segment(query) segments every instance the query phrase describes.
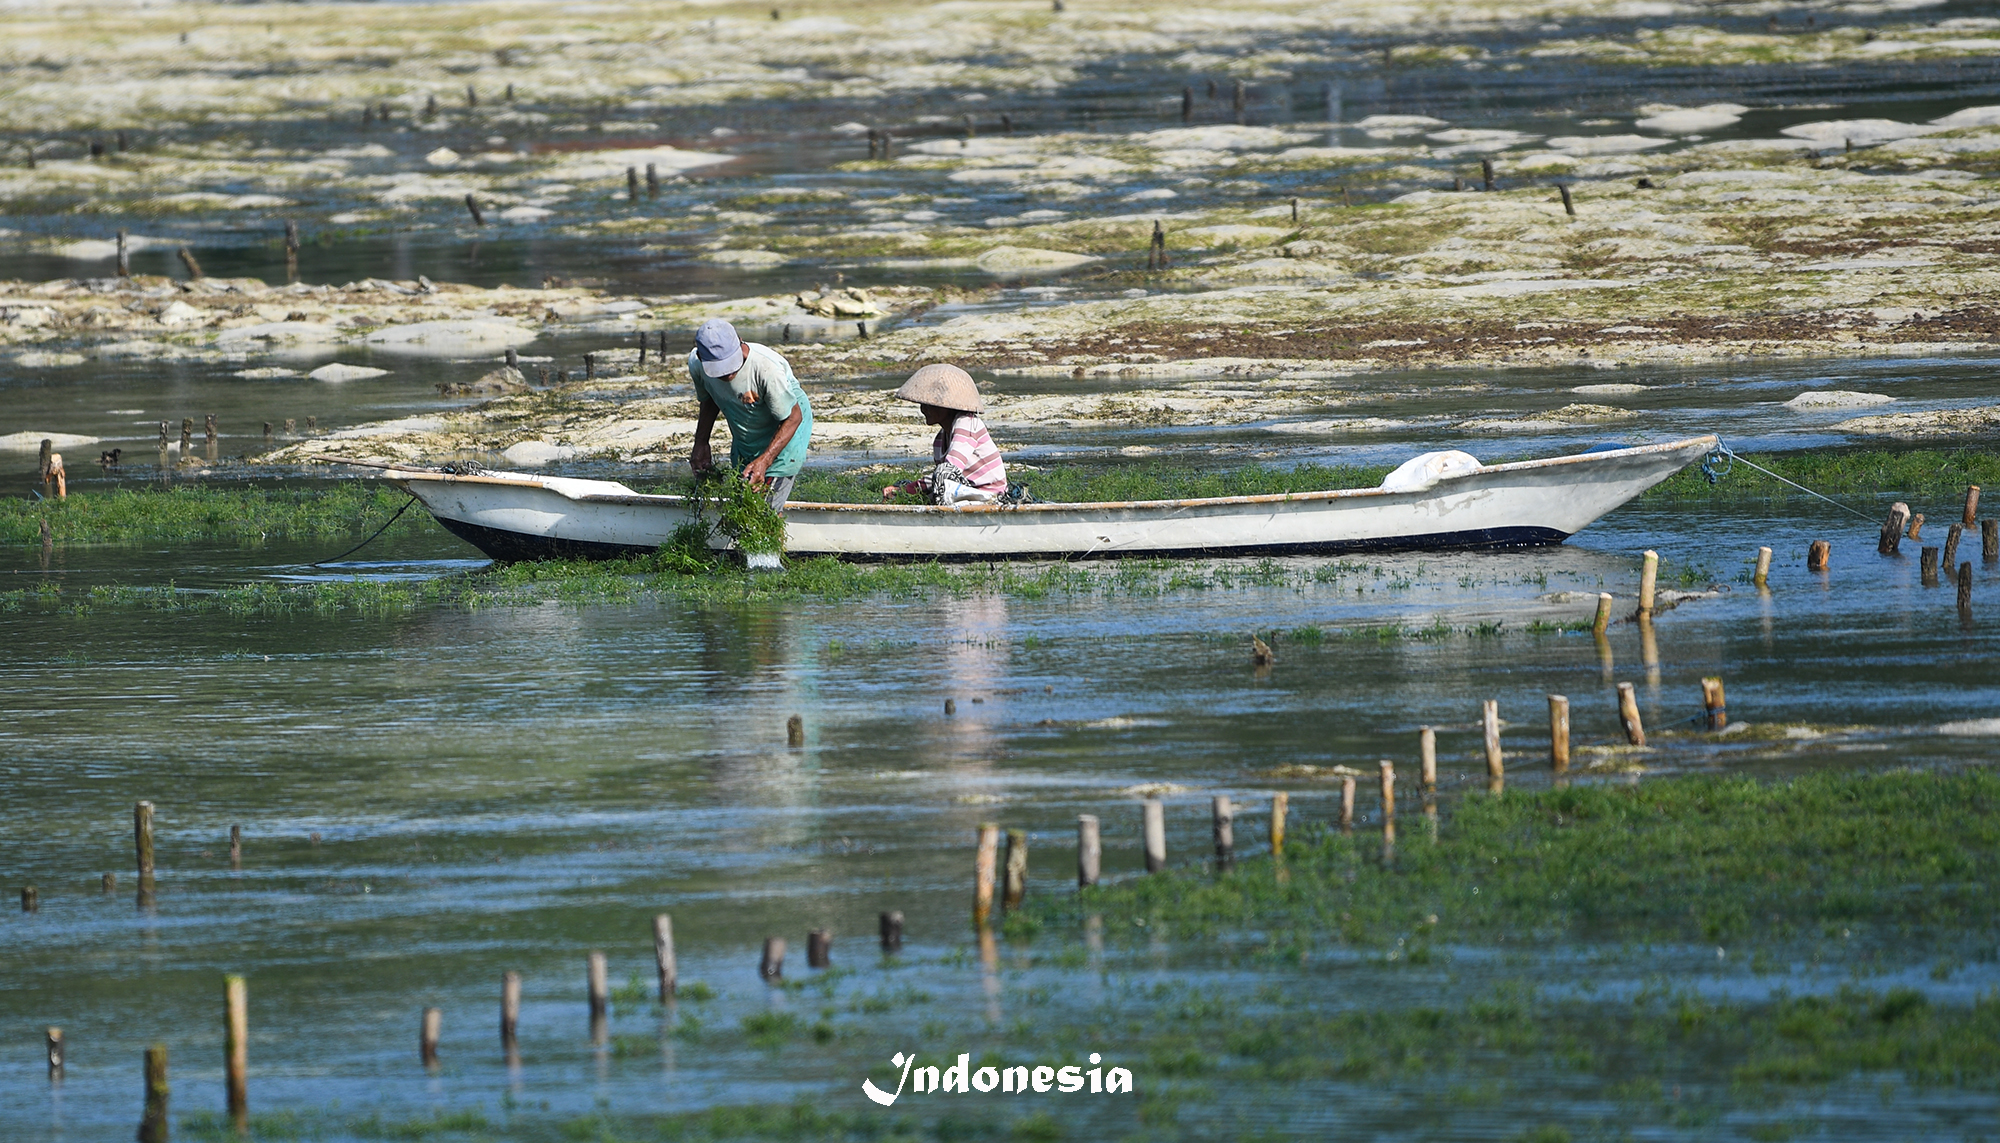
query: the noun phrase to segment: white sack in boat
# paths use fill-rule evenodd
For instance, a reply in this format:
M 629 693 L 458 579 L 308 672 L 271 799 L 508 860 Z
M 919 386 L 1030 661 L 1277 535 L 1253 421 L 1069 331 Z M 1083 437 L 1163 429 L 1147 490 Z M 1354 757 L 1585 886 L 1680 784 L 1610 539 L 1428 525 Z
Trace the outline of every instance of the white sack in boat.
M 1423 453 L 1407 461 L 1390 473 L 1382 482 L 1381 489 L 1392 492 L 1417 492 L 1429 490 L 1442 480 L 1476 471 L 1482 465 L 1475 457 L 1463 451 L 1446 450 Z

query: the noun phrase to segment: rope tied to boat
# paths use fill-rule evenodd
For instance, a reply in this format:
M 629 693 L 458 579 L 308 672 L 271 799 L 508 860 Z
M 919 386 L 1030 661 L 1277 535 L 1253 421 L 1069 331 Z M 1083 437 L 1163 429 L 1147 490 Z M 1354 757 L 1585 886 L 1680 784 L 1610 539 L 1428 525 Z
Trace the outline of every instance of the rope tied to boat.
M 1703 458 L 1701 470 L 1711 487 L 1732 471 L 1734 462 L 1740 462 L 1772 478 L 1826 502 L 1844 511 L 1873 523 L 1875 517 L 1844 504 L 1788 478 L 1782 476 L 1735 453 L 1718 439 L 1718 445 Z
M 321 560 L 308 565 L 309 567 L 318 568 L 344 559 L 359 551 L 384 533 L 408 508 L 417 503 L 419 498 L 414 494 L 390 517 L 388 521 L 360 543 L 337 556 Z

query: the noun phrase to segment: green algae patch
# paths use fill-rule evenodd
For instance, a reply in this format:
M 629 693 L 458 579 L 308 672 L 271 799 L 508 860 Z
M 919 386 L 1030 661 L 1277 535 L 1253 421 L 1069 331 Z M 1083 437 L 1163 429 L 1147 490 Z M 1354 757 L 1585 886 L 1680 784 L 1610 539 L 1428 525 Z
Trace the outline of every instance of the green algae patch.
M 1779 454 L 1748 454 L 1741 458 L 1822 494 L 1855 497 L 1961 496 L 1969 483 L 1989 487 L 2000 480 L 2000 454 L 1982 448 L 1897 450 L 1813 450 Z M 1748 501 L 1753 500 L 1812 500 L 1810 496 L 1747 464 L 1737 464 L 1716 483 L 1710 484 L 1698 465 L 1683 470 L 1646 493 L 1646 499 Z M 1951 523 L 1939 508 L 1933 517 L 1942 527 Z
M 198 486 L 90 491 L 77 490 L 64 500 L 0 500 L 0 542 L 16 544 L 39 543 L 43 521 L 47 523 L 50 539 L 57 543 L 111 543 L 165 540 L 333 539 L 364 536 L 387 523 L 410 498 L 403 491 L 381 483 L 356 481 L 305 487 Z M 400 535 L 438 530 L 428 514 L 414 509 L 397 519 L 391 533 Z
M 1421 960 L 1448 943 L 1594 942 L 1783 943 L 1894 937 L 1901 950 L 1989 943 L 2000 883 L 1990 876 L 1990 856 L 2000 841 L 2000 774 L 1971 770 L 1960 773 L 1813 774 L 1782 782 L 1705 777 L 1468 797 L 1451 804 L 1432 841 L 1423 815 L 1406 802 L 1393 859 L 1384 863 L 1380 831 L 1366 828 L 1349 837 L 1329 830 L 1287 846 L 1281 867 L 1265 856 L 1242 860 L 1229 874 L 1194 866 L 1039 901 L 1030 908 L 1049 925 L 1100 914 L 1110 932 L 1171 932 L 1181 939 L 1226 933 L 1261 933 L 1260 951 L 1295 957 L 1326 940 Z

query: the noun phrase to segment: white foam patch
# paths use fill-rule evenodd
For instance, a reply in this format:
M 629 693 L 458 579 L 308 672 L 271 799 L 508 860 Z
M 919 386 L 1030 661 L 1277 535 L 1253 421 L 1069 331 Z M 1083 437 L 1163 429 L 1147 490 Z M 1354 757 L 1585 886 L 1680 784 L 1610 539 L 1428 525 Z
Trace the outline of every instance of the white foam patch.
M 1643 129 L 1676 135 L 1683 135 L 1708 132 L 1736 124 L 1749 108 L 1731 103 L 1714 103 L 1695 108 L 1687 108 L 1668 105 L 1650 105 L 1641 109 L 1643 116 L 1635 121 L 1635 125 Z
M 1933 133 L 1941 129 L 1933 126 L 1909 124 L 1887 119 L 1858 119 L 1809 122 L 1783 128 L 1780 134 L 1810 141 L 1822 146 L 1844 146 L 1848 141 L 1858 146 L 1885 142 Z
M 100 437 L 42 431 L 24 431 L 0 436 L 0 450 L 38 452 L 42 441 L 49 440 L 53 448 L 58 449 L 99 443 Z
M 1988 736 L 2000 736 L 2000 717 L 1949 722 L 1938 726 L 1938 733 L 1951 736 L 1979 737 Z

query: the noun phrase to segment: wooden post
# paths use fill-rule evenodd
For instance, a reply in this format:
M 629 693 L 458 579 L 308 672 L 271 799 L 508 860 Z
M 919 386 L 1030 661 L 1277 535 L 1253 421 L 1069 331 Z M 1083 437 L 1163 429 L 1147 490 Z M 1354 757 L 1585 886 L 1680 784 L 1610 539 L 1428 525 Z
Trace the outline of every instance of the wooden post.
M 808 932 L 808 964 L 810 968 L 825 969 L 830 967 L 830 951 L 832 936 L 831 929 L 815 929 Z
M 1765 588 L 1768 583 L 1768 577 L 1772 556 L 1772 549 L 1768 547 L 1759 547 L 1755 571 L 1753 577 L 1753 585 L 1759 588 Z
M 593 1020 L 603 1018 L 608 1011 L 608 970 L 606 954 L 593 950 L 587 954 L 587 989 L 589 1013 Z
M 201 267 L 187 246 L 181 246 L 176 253 L 186 268 L 191 279 L 198 280 L 204 277 Z
M 1597 608 L 1593 622 L 1593 634 L 1603 636 L 1606 632 L 1611 616 L 1613 597 L 1610 593 L 1599 593 Z
M 49 1076 L 53 1079 L 60 1077 L 64 1071 L 66 1046 L 62 1028 L 50 1026 L 46 1030 L 46 1051 Z
M 442 1011 L 437 1007 L 427 1007 L 423 1010 L 420 1022 L 420 1061 L 427 1068 L 434 1068 L 438 1066 L 438 1046 L 441 1035 Z
M 1576 213 L 1573 202 L 1571 190 L 1567 184 L 1558 184 L 1559 194 L 1566 213 L 1569 217 L 1575 217 Z
M 892 132 L 884 130 L 881 135 L 881 158 L 885 161 L 891 158 L 894 139 Z
M 586 380 L 595 380 L 595 357 L 594 353 L 585 353 L 583 357 L 585 369 L 584 370 L 584 376 Z
M 484 223 L 483 215 L 473 193 L 466 193 L 464 200 L 466 207 L 476 226 L 483 227 Z
M 639 180 L 636 166 L 627 166 L 627 184 L 628 202 L 636 204 L 639 199 Z
M 1483 704 L 1482 717 L 1483 721 L 1485 753 L 1489 779 L 1498 779 L 1504 776 L 1504 761 L 1500 736 L 1500 723 L 1497 711 L 1497 700 L 1486 700 Z
M 1420 785 L 1426 792 L 1435 790 L 1437 783 L 1436 740 L 1435 730 L 1427 726 L 1419 729 L 1420 770 Z
M 788 718 L 786 726 L 788 747 L 799 748 L 805 746 L 805 734 L 803 720 L 801 715 L 795 714 Z
M 1218 868 L 1225 869 L 1233 867 L 1233 806 L 1228 795 L 1217 795 L 1212 798 L 1212 835 Z
M 295 284 L 298 280 L 298 268 L 300 244 L 298 225 L 295 220 L 287 220 L 285 224 L 285 244 L 287 281 Z
M 1100 821 L 1095 815 L 1078 815 L 1078 883 L 1080 887 L 1092 886 L 1099 881 L 1101 869 L 1101 850 Z
M 1719 731 L 1727 727 L 1726 699 L 1723 679 L 1719 677 L 1704 677 L 1701 681 L 1705 709 L 1707 716 L 1707 726 L 1710 731 Z
M 1548 700 L 1551 740 L 1550 756 L 1552 771 L 1559 774 L 1567 772 L 1570 760 L 1570 722 L 1569 701 L 1565 695 L 1550 694 Z
M 975 893 L 973 909 L 973 921 L 976 928 L 984 929 L 990 923 L 994 896 L 995 870 L 1000 827 L 994 823 L 983 823 L 978 827 L 975 866 Z
M 128 231 L 122 228 L 117 233 L 116 275 L 121 278 L 127 278 L 131 277 L 130 268 L 128 240 Z
M 664 1005 L 672 1001 L 677 991 L 677 967 L 670 915 L 663 913 L 654 916 L 652 924 L 655 949 L 660 1003 Z
M 1980 493 L 1980 485 L 1969 485 L 1965 497 L 1962 519 L 1962 525 L 1968 529 L 1974 526 L 1977 520 L 1977 511 Z
M 181 424 L 180 451 L 184 460 L 191 452 L 193 421 L 191 417 L 184 417 Z
M 1299 221 L 1299 200 L 1295 197 L 1290 200 L 1291 212 L 1291 223 L 1296 226 Z
M 649 199 L 657 199 L 660 191 L 660 182 L 655 163 L 649 162 L 646 166 L 646 182 Z
M 1643 557 L 1638 609 L 1640 614 L 1651 614 L 1654 609 L 1659 558 L 1656 551 L 1647 550 Z
M 1620 714 L 1629 745 L 1643 747 L 1647 744 L 1637 704 L 1634 683 L 1622 682 L 1617 685 Z
M 759 970 L 760 977 L 767 981 L 776 981 L 782 977 L 783 962 L 787 944 L 783 938 L 772 936 L 765 939 Z
M 1157 799 L 1146 799 L 1142 804 L 1142 826 L 1145 867 L 1148 874 L 1160 872 L 1166 866 L 1166 841 L 1163 804 Z
M 228 1114 L 238 1135 L 247 1132 L 247 1048 L 248 1032 L 247 1009 L 247 987 L 245 978 L 239 975 L 225 976 L 225 1035 L 226 1093 Z
M 1484 191 L 1491 192 L 1496 189 L 1495 182 L 1494 165 L 1491 158 L 1482 158 L 1481 165 Z
M 1233 82 L 1232 101 L 1232 110 L 1240 123 L 1247 101 L 1247 88 L 1243 80 L 1237 79 Z
M 1968 561 L 1959 565 L 1957 576 L 1957 605 L 1962 610 L 1970 610 L 1972 595 L 1972 564 Z
M 241 825 L 232 825 L 230 829 L 229 858 L 232 867 L 240 868 L 242 859 L 241 836 Z
M 1985 562 L 1993 562 L 2000 559 L 2000 519 L 1989 519 L 1981 521 L 1982 547 L 1982 557 Z
M 1281 859 L 1283 855 L 1288 807 L 1288 792 L 1278 790 L 1272 797 L 1270 831 L 1270 839 L 1273 856 Z
M 1940 549 L 1934 545 L 1921 548 L 1920 557 L 1920 577 L 1921 585 L 1927 587 L 1939 586 Z
M 1949 527 L 1943 551 L 1941 557 L 1941 565 L 1948 569 L 1956 566 L 1956 557 L 1957 549 L 1963 533 L 1963 524 L 1954 524 Z
M 886 954 L 900 952 L 902 945 L 904 918 L 901 911 L 886 911 L 879 914 L 879 925 L 881 949 Z
M 1341 805 L 1338 824 L 1343 833 L 1351 832 L 1355 807 L 1357 783 L 1353 776 L 1342 776 Z
M 519 972 L 503 972 L 500 1026 L 500 1037 L 503 1048 L 511 1050 L 517 1042 L 521 992 L 521 977 Z
M 144 1052 L 144 1085 L 145 1097 L 143 1118 L 137 1134 L 138 1143 L 169 1143 L 169 1111 L 168 1052 L 165 1043 L 155 1043 Z
M 1900 542 L 1910 519 L 1910 509 L 1906 503 L 1897 502 L 1892 505 L 1881 529 L 1878 541 L 1878 553 L 1886 555 L 1898 554 Z
M 115 872 L 107 872 L 101 875 L 101 884 L 100 893 L 109 894 L 116 890 L 117 879 Z
M 1812 542 L 1809 547 L 1807 561 L 1807 567 L 1809 571 L 1818 572 L 1825 572 L 1829 569 L 1830 555 L 1830 543 L 1822 540 Z
M 1382 813 L 1385 825 L 1391 822 L 1395 815 L 1394 783 L 1395 779 L 1393 761 L 1383 760 L 1380 763 L 1380 785 Z
M 475 88 L 471 83 L 466 86 L 466 95 L 467 105 L 469 109 L 476 109 L 478 105 L 478 100 Z
M 21 908 L 23 913 L 33 913 L 38 911 L 38 889 L 34 886 L 24 886 L 20 892 Z
M 1018 910 L 1024 898 L 1027 873 L 1027 833 L 1022 830 L 1008 829 L 1006 833 L 1006 848 L 1003 866 L 1003 879 L 1002 907 L 1008 911 Z
M 1191 122 L 1194 100 L 1193 89 L 1189 86 L 1184 86 L 1181 99 L 1181 122 L 1186 123 Z
M 141 801 L 135 804 L 134 814 L 135 830 L 135 844 L 138 880 L 138 904 L 143 907 L 154 904 L 155 890 L 154 861 L 153 804 L 149 801 Z
M 1925 521 L 1925 514 L 1916 512 L 1912 517 L 1907 530 L 1905 538 L 1921 543 L 1921 529 Z

